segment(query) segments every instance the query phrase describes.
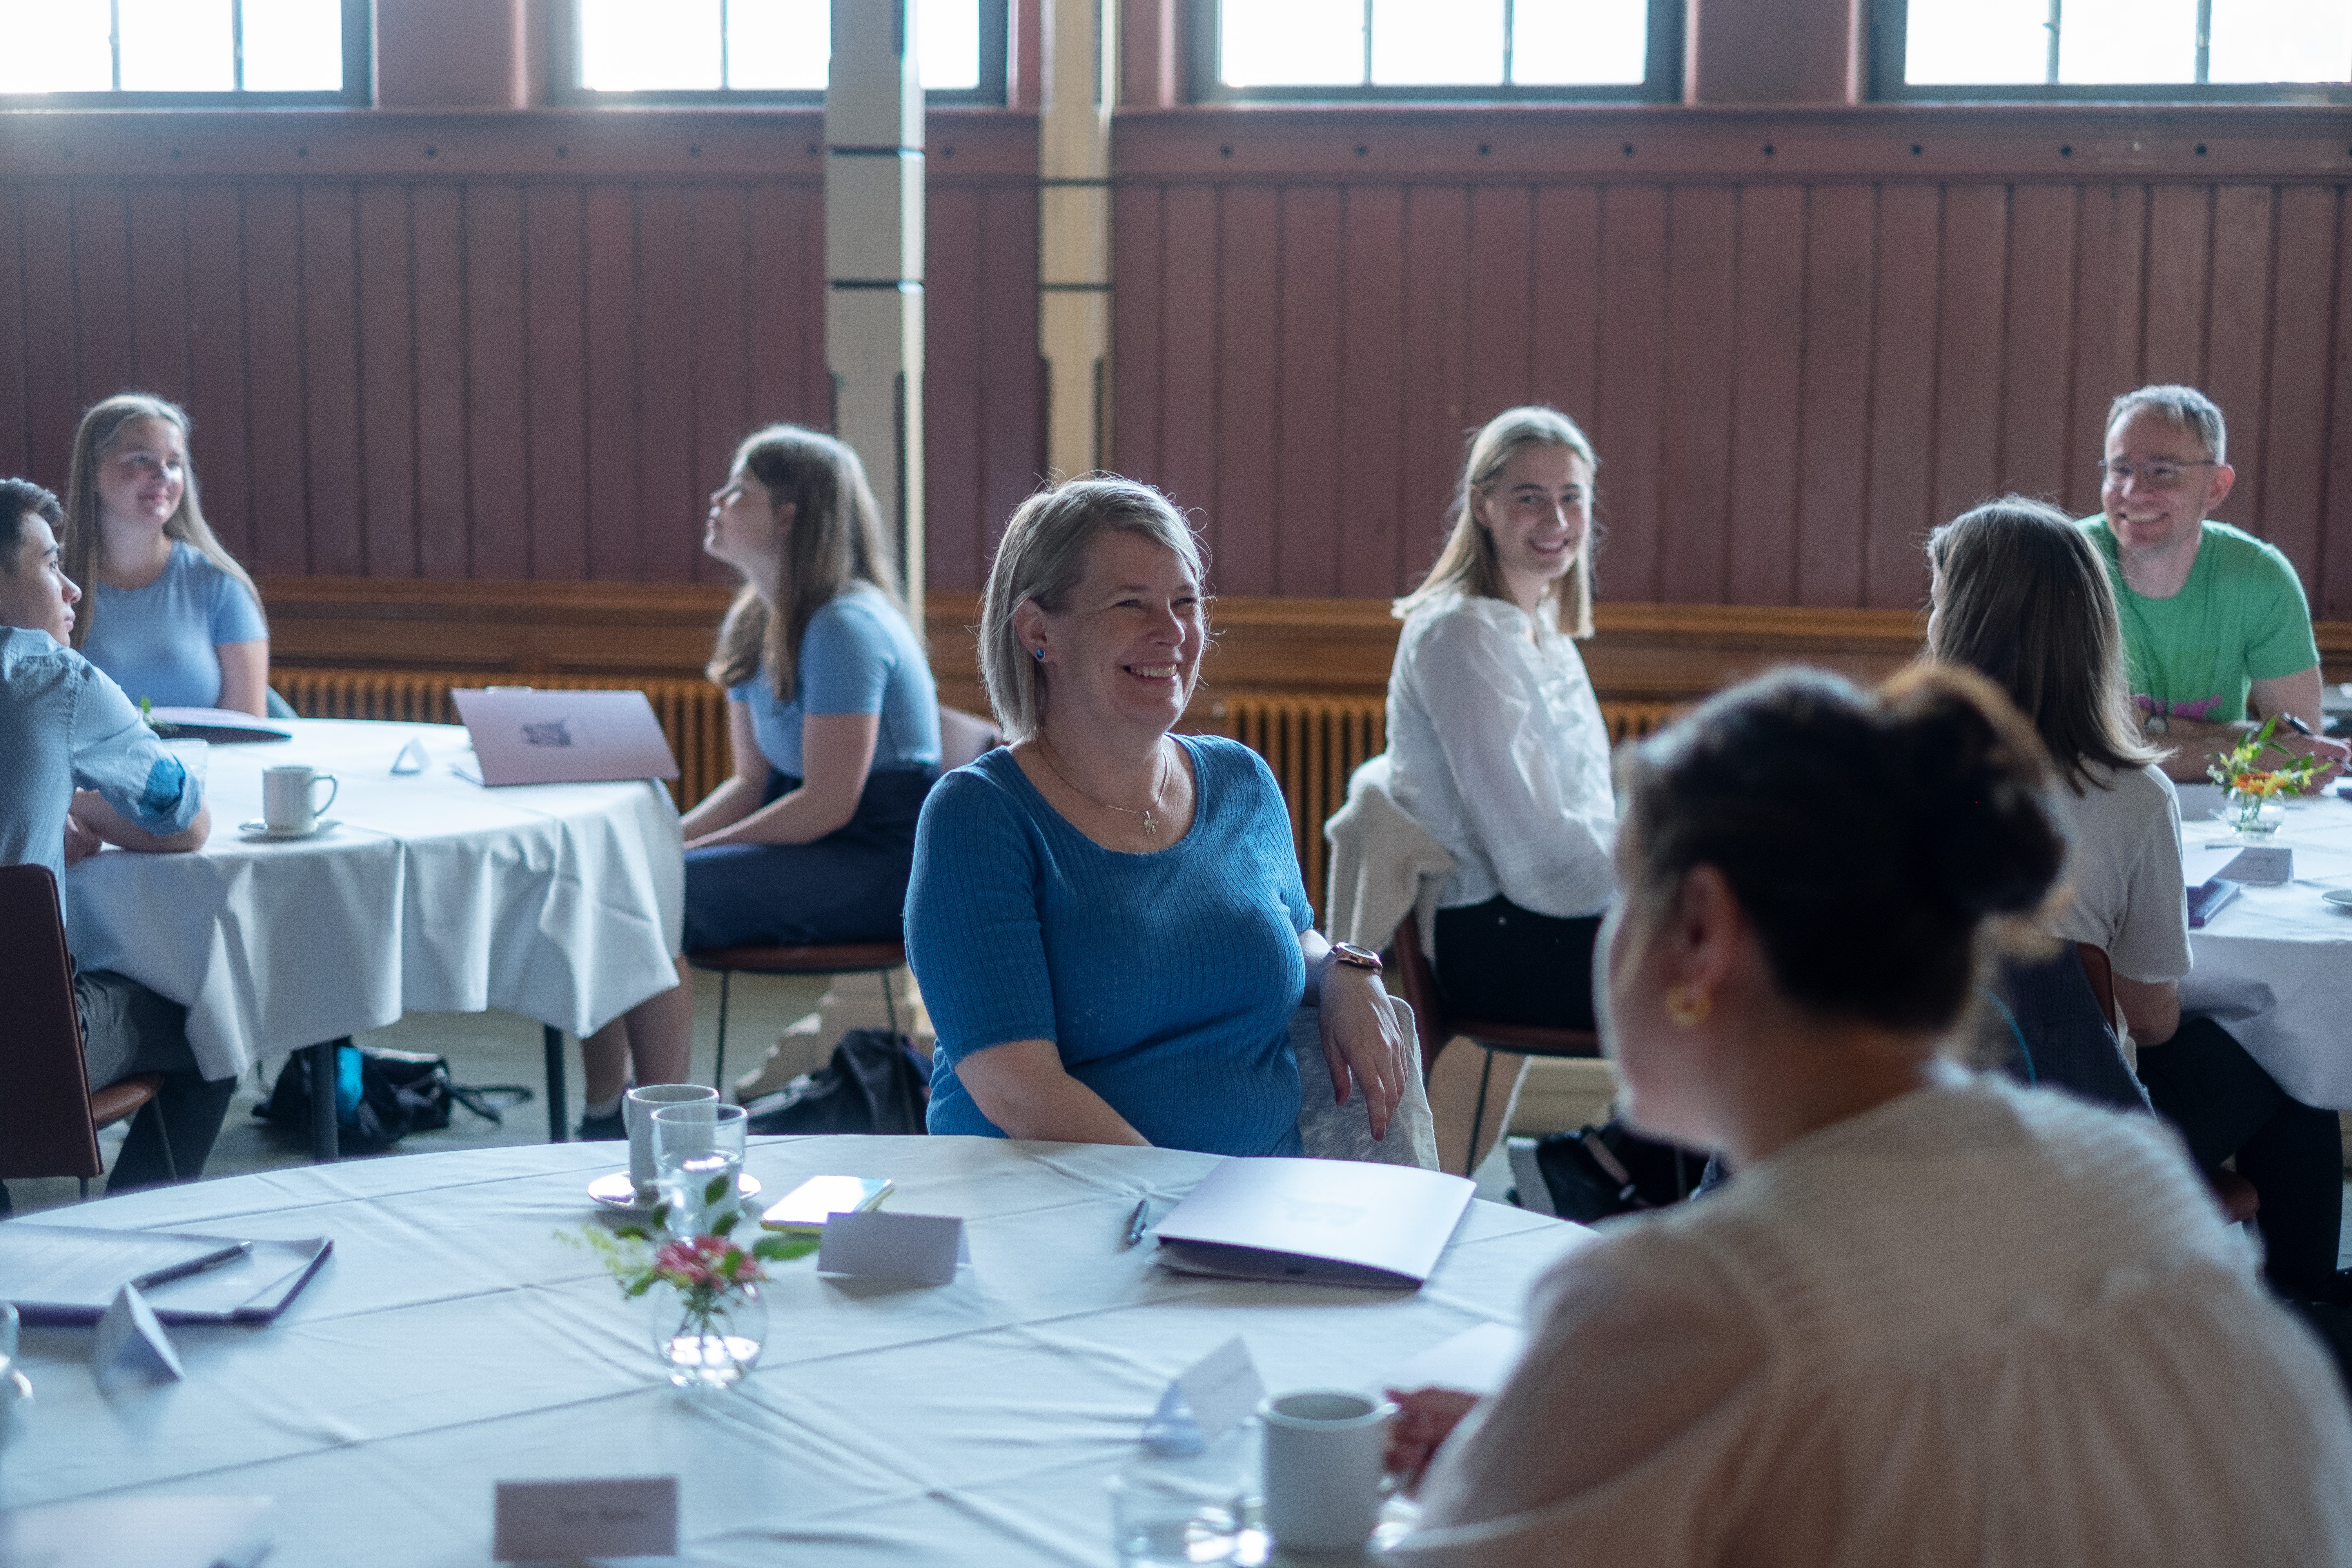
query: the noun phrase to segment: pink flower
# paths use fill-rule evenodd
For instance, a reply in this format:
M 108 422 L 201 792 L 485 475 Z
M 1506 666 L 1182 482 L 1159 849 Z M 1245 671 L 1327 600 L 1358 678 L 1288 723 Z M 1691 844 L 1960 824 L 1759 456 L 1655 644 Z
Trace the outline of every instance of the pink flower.
M 661 1279 L 680 1289 L 703 1289 L 756 1280 L 763 1276 L 750 1255 L 731 1242 L 716 1236 L 705 1235 L 667 1243 L 655 1254 L 654 1269 Z

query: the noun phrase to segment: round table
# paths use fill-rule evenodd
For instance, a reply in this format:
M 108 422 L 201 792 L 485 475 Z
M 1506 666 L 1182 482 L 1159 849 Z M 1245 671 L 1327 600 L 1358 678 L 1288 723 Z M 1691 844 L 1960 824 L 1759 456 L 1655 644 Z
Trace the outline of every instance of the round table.
M 653 781 L 483 788 L 452 769 L 473 759 L 465 730 L 446 725 L 294 720 L 290 742 L 211 745 L 203 763 L 213 825 L 206 847 L 188 855 L 136 854 L 110 848 L 67 869 L 68 944 L 84 968 L 115 970 L 189 1007 L 188 1034 L 199 1065 L 212 1078 L 239 1071 L 255 1060 L 389 1025 L 409 1011 L 510 1011 L 584 1036 L 673 984 L 684 903 L 679 819 L 666 789 Z M 283 763 L 304 763 L 338 775 L 341 788 L 325 815 L 339 826 L 308 839 L 272 842 L 244 837 L 238 824 L 261 816 L 261 769 Z M 394 774 L 393 763 L 411 740 L 422 742 L 431 760 L 421 773 Z
M 2274 842 L 2294 851 L 2295 879 L 2280 887 L 2248 886 L 2204 928 L 2189 933 L 2194 966 L 2179 985 L 2183 1010 L 2211 1015 L 2294 1098 L 2315 1107 L 2352 1110 L 2352 910 L 2328 904 L 2321 895 L 2328 889 L 2352 888 L 2352 802 L 2329 795 L 2287 803 L 2285 822 Z M 2193 876 L 2208 845 L 2237 847 L 2209 816 L 2221 793 L 2210 785 L 2180 785 L 2184 854 Z M 2227 857 L 2217 847 L 2202 857 L 2209 863 Z
M 593 1221 L 584 1186 L 614 1164 L 615 1145 L 503 1148 L 284 1171 L 110 1198 L 73 1211 L 71 1224 L 287 1238 L 331 1236 L 336 1247 L 319 1274 L 275 1325 L 173 1330 L 187 1380 L 100 1393 L 89 1363 L 90 1329 L 26 1329 L 22 1351 L 37 1397 L 30 1429 L 0 1459 L 0 1505 L 159 1495 L 271 1496 L 272 1562 L 306 1564 L 473 1564 L 488 1560 L 497 1480 L 677 1475 L 684 1561 L 705 1564 L 941 1563 L 1097 1565 L 1112 1560 L 1105 1477 L 1140 1456 L 1138 1435 L 1173 1375 L 1240 1333 L 1269 1387 L 1372 1386 L 1429 1347 L 1485 1321 L 1516 1322 L 1533 1278 L 1591 1237 L 1580 1226 L 1474 1201 L 1432 1279 L 1418 1292 L 1229 1282 L 1168 1274 L 1122 1236 L 1139 1196 L 1160 1213 L 1217 1163 L 1213 1155 L 961 1137 L 755 1139 L 746 1166 L 775 1194 L 816 1173 L 885 1175 L 898 1183 L 892 1211 L 966 1217 L 972 1264 L 947 1287 L 818 1277 L 812 1258 L 776 1267 L 766 1352 L 753 1374 L 729 1394 L 696 1397 L 669 1387 L 653 1360 L 644 1311 L 560 1234 Z

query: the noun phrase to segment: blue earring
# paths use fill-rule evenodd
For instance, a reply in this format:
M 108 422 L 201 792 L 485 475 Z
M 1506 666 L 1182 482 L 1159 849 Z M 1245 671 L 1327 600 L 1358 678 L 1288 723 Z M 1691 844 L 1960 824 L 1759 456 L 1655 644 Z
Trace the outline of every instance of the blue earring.
M 1045 656 L 1045 650 L 1041 647 L 1032 649 L 1034 658 L 1042 662 Z

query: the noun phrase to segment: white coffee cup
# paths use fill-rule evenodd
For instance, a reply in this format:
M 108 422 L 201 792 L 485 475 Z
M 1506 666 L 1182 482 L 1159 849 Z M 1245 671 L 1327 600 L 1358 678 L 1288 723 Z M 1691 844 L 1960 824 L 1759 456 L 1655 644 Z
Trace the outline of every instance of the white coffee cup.
M 263 769 L 263 817 L 268 827 L 277 833 L 307 834 L 318 828 L 320 814 L 331 806 L 340 789 L 336 776 L 302 764 L 278 764 Z M 313 802 L 314 787 L 321 782 L 330 785 L 330 794 L 324 802 Z
M 656 1171 L 652 1139 L 651 1113 L 664 1105 L 718 1100 L 720 1095 L 716 1088 L 689 1084 L 648 1085 L 629 1089 L 624 1099 L 624 1116 L 628 1136 L 631 1181 L 641 1199 L 650 1199 L 656 1186 Z
M 1306 1551 L 1338 1551 L 1360 1549 L 1374 1531 L 1387 1490 L 1384 1464 L 1388 1428 L 1399 1406 L 1360 1391 L 1326 1388 L 1297 1390 L 1267 1397 L 1257 1409 L 1264 1425 L 1263 1479 L 1265 1526 L 1279 1546 Z

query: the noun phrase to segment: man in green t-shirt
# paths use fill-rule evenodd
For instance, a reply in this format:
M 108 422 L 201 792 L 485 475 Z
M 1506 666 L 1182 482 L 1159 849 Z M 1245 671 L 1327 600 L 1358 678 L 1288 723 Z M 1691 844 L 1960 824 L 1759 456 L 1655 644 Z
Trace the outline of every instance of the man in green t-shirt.
M 2319 658 L 2304 591 L 2293 567 L 2277 549 L 2209 516 L 2233 487 L 2234 471 L 2226 461 L 2226 426 L 2220 408 L 2193 387 L 2153 384 L 2121 395 L 2111 405 L 2103 460 L 2103 513 L 2083 522 L 2110 564 L 2133 687 L 2150 741 L 2171 750 L 2162 767 L 2176 780 L 2203 781 L 2209 755 L 2231 746 L 2248 728 L 2249 703 L 2263 716 L 2282 715 L 2282 742 L 2340 764 L 2352 752 L 2339 742 L 2284 732 L 2290 714 L 2315 736 L 2325 725 Z

